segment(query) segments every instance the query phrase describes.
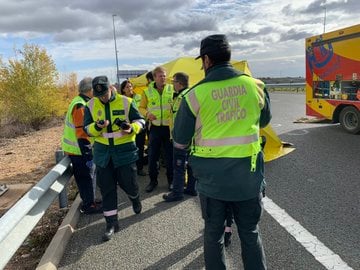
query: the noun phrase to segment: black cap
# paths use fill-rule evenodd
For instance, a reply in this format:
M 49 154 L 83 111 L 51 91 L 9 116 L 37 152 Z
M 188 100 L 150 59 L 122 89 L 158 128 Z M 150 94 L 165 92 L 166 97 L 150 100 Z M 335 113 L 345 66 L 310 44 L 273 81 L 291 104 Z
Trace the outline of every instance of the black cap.
M 96 76 L 92 81 L 93 93 L 95 97 L 100 97 L 104 95 L 108 92 L 109 86 L 109 82 L 107 77 L 105 76 Z
M 218 35 L 211 35 L 205 38 L 201 41 L 200 51 L 200 55 L 194 59 L 197 59 L 204 55 L 215 53 L 228 52 L 230 51 L 230 45 L 227 39 L 226 35 L 220 34 L 216 34 Z

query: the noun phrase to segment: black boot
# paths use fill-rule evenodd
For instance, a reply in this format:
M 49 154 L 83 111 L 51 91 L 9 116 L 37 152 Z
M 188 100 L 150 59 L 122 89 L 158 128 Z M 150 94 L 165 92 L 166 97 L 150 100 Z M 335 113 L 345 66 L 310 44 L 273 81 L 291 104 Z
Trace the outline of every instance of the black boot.
M 139 196 L 135 199 L 131 199 L 130 197 L 130 199 L 132 203 L 133 210 L 135 214 L 139 214 L 141 212 L 142 208 L 142 206 Z
M 106 221 L 106 228 L 105 232 L 103 236 L 103 241 L 108 241 L 112 238 L 113 234 L 119 231 L 119 224 L 117 219 L 117 215 L 115 216 L 105 217 Z
M 145 190 L 145 191 L 149 193 L 153 191 L 156 187 L 158 184 L 158 182 L 157 181 L 153 181 L 151 180 L 149 184 L 147 186 Z

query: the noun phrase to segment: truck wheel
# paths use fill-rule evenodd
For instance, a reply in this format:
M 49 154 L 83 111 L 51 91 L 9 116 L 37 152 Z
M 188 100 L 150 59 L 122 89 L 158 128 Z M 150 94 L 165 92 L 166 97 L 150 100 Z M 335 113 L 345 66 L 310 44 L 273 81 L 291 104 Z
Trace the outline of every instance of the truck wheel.
M 340 119 L 339 119 L 342 126 L 347 132 L 354 134 L 356 134 L 360 132 L 360 111 L 355 107 L 351 106 L 347 106 L 341 111 L 340 115 Z

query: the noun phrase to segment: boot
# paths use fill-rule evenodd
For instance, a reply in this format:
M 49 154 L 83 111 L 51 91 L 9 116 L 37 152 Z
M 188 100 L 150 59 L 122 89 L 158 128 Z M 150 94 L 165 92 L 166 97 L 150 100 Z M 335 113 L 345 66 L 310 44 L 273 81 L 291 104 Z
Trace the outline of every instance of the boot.
M 135 214 L 139 214 L 141 212 L 142 208 L 142 206 L 139 196 L 135 199 L 131 199 L 130 197 L 130 199 L 132 203 L 133 210 Z
M 155 181 L 151 180 L 147 187 L 146 187 L 145 191 L 148 193 L 152 192 L 156 187 L 158 185 L 158 181 L 157 180 Z
M 106 221 L 106 228 L 105 232 L 103 236 L 103 241 L 108 241 L 112 238 L 113 234 L 119 231 L 119 224 L 117 219 L 117 215 L 115 216 L 105 217 Z

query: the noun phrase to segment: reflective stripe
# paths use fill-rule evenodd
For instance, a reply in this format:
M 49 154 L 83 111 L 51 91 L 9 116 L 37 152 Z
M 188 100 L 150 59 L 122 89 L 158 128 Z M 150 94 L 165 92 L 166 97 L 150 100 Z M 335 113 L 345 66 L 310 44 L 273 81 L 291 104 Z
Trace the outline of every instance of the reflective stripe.
M 196 116 L 197 116 L 200 108 L 200 106 L 195 94 L 195 91 L 191 91 L 188 96 L 189 97 L 189 101 L 191 105 L 193 112 L 195 115 Z
M 175 148 L 182 149 L 187 149 L 188 147 L 188 145 L 176 143 L 177 142 L 173 141 L 173 145 Z
M 75 128 L 75 125 L 70 122 L 67 120 L 66 119 L 65 123 L 68 127 L 73 128 Z
M 258 134 L 253 134 L 253 135 L 234 137 L 229 138 L 211 139 L 204 139 L 200 138 L 200 139 L 195 141 L 195 145 L 198 146 L 205 146 L 209 147 L 214 146 L 227 146 L 236 145 L 247 144 L 255 142 L 260 139 Z
M 171 105 L 170 103 L 166 103 L 168 104 L 164 104 L 161 108 L 161 106 L 154 106 L 149 108 L 148 111 L 152 112 L 153 111 L 158 111 L 162 109 L 164 109 L 162 110 L 166 109 L 170 110 L 171 109 Z
M 76 147 L 80 147 L 79 146 L 77 142 L 73 142 L 69 140 L 66 138 L 65 139 L 64 137 L 63 142 Z
M 104 133 L 103 132 L 100 136 L 104 137 L 105 138 L 120 138 L 126 135 L 124 134 L 120 131 L 120 132 Z
M 123 99 L 124 109 L 125 112 L 129 112 L 129 99 Z M 126 115 L 126 120 L 129 121 L 128 114 L 124 114 Z
M 135 199 L 139 198 L 139 194 L 135 195 L 136 196 L 132 196 L 128 194 L 127 194 L 129 198 L 134 200 Z
M 94 103 L 95 99 L 93 97 L 88 103 L 88 107 L 91 113 L 93 111 Z
M 115 210 L 105 211 L 103 212 L 104 216 L 112 216 L 117 215 L 118 211 L 116 208 Z
M 162 123 L 161 120 L 157 119 L 152 121 L 151 122 L 151 123 L 157 126 L 163 125 L 165 126 L 169 125 L 169 120 L 165 120 L 163 119 Z
M 132 122 L 133 123 L 137 125 L 142 129 L 144 128 L 145 124 L 145 120 L 141 119 L 139 119 Z

